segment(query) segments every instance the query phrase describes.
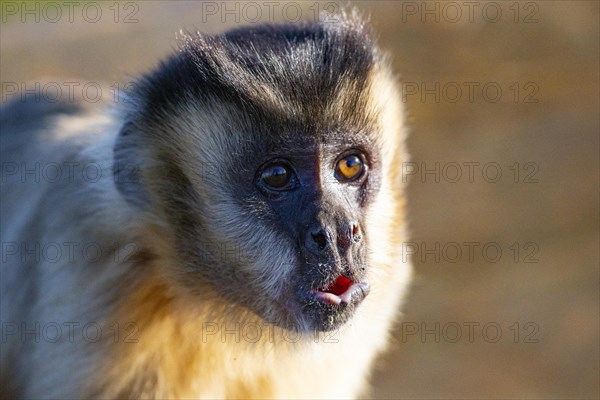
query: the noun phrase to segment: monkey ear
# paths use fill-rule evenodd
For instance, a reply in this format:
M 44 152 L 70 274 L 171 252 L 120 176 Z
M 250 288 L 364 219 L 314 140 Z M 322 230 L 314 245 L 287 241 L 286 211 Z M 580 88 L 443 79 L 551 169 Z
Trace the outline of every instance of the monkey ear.
M 143 178 L 142 169 L 143 165 L 142 160 L 143 155 L 142 140 L 141 136 L 133 123 L 129 121 L 124 124 L 116 138 L 113 153 L 113 175 L 116 188 L 127 201 L 129 203 L 135 207 L 143 209 L 150 205 L 150 199 L 149 194 L 143 183 L 142 176 Z

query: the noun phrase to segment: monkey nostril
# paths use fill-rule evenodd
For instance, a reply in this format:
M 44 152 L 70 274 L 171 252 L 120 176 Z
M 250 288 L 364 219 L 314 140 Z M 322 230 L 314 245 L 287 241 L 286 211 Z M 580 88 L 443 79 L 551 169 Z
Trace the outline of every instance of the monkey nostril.
M 353 223 L 351 229 L 351 235 L 354 242 L 356 242 L 360 241 L 362 237 L 361 234 L 360 229 L 357 223 Z
M 326 247 L 327 243 L 327 239 L 323 231 L 320 231 L 316 233 L 311 233 L 312 238 L 315 243 L 316 243 L 320 250 L 322 250 Z

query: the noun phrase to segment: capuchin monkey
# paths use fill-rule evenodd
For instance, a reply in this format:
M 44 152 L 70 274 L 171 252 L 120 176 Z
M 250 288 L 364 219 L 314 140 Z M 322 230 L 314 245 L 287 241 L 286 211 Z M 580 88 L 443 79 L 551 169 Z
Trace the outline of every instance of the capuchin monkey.
M 407 161 L 402 105 L 390 66 L 361 17 L 351 10 L 333 21 L 244 27 L 216 35 L 182 34 L 180 49 L 135 83 L 125 99 L 101 106 L 84 101 L 57 101 L 43 94 L 16 99 L 2 106 L 2 238 L 1 300 L 2 323 L 1 382 L 3 396 L 21 398 L 354 398 L 363 394 L 374 359 L 384 348 L 412 273 L 409 263 L 400 255 L 406 229 L 401 165 Z

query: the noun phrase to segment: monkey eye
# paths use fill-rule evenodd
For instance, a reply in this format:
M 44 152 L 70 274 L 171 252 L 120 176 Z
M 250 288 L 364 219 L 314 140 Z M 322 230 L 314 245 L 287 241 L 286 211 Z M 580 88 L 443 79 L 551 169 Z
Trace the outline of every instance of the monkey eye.
M 283 163 L 278 163 L 274 164 L 271 164 L 262 169 L 259 175 L 259 181 L 268 188 L 272 190 L 285 190 L 292 189 L 295 185 L 295 176 L 293 170 L 287 165 Z
M 350 155 L 346 156 L 338 161 L 336 166 L 335 173 L 336 179 L 342 182 L 346 182 L 355 181 L 361 178 L 365 174 L 366 167 L 362 160 L 359 156 L 355 154 Z

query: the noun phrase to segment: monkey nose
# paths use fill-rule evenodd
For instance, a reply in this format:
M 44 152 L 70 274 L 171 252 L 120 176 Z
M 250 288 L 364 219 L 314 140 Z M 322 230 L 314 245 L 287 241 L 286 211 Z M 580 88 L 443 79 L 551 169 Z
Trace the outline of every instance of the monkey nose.
M 342 254 L 348 251 L 348 250 L 353 244 L 361 241 L 362 237 L 361 231 L 358 222 L 353 221 L 340 228 L 337 239 L 339 249 Z
M 327 230 L 320 226 L 316 226 L 308 230 L 308 234 L 306 240 L 306 247 L 314 253 L 318 254 L 326 250 L 331 244 L 332 240 L 331 235 Z
M 335 240 L 331 231 L 319 225 L 309 229 L 306 239 L 306 247 L 315 254 L 319 254 L 327 250 L 328 248 L 333 247 L 333 243 L 337 241 L 337 247 L 341 254 L 346 253 L 353 244 L 361 241 L 362 237 L 361 229 L 356 221 L 352 221 L 344 226 L 340 227 L 337 231 L 337 233 Z

